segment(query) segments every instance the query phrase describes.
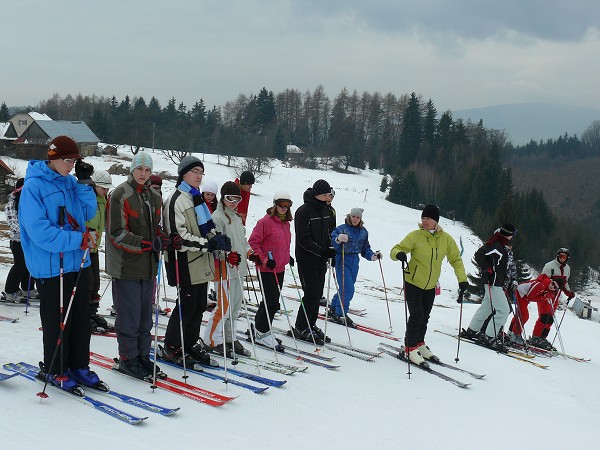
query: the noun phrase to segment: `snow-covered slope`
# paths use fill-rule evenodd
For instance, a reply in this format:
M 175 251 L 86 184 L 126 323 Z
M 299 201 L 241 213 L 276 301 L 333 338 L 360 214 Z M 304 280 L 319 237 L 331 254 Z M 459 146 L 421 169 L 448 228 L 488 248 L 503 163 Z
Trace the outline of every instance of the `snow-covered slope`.
M 482 381 L 449 371 L 445 372 L 472 385 L 463 390 L 414 368 L 409 378 L 406 364 L 385 355 L 370 363 L 326 350 L 342 368 L 332 371 L 312 366 L 307 371 L 287 377 L 262 370 L 261 375 L 288 381 L 282 389 L 270 388 L 262 395 L 191 374 L 189 382 L 238 398 L 222 407 L 213 408 L 161 391 L 152 392 L 149 386 L 97 368 L 97 372 L 112 388 L 167 406 L 181 406 L 181 411 L 171 418 L 152 414 L 144 424 L 136 427 L 124 424 L 54 392 L 42 402 L 35 394 L 41 389 L 20 376 L 0 383 L 2 448 L 189 448 L 254 449 L 275 448 L 484 449 L 523 448 L 534 449 L 597 448 L 597 425 L 600 420 L 600 393 L 597 388 L 600 328 L 596 322 L 580 320 L 567 311 L 561 330 L 566 351 L 593 359 L 589 364 L 558 358 L 535 360 L 550 367 L 544 370 L 465 343 L 460 345 L 460 367 L 487 375 Z M 254 186 L 248 222 L 248 234 L 270 204 L 274 191 L 289 190 L 296 207 L 301 203 L 303 191 L 319 178 L 326 178 L 336 191 L 334 203 L 340 223 L 353 206 L 364 208 L 364 219 L 373 249 L 380 249 L 385 257 L 382 263 L 395 337 L 403 335 L 405 318 L 400 264 L 389 260 L 389 249 L 416 227 L 421 212 L 386 202 L 378 188 L 382 177 L 368 170 L 354 175 L 282 167 L 278 163 L 268 175 L 262 176 Z M 33 307 L 26 316 L 23 307 L 0 305 L 0 315 L 19 317 L 18 323 L 0 322 L 0 363 L 24 361 L 35 363 L 42 357 L 39 311 Z M 457 331 L 460 309 L 456 301 L 457 282 L 450 266 L 445 262 L 440 280 L 442 291 L 433 310 L 427 337 L 428 345 L 446 362 L 454 363 L 458 342 L 433 330 Z M 361 260 L 357 292 L 351 307 L 367 309 L 367 316 L 356 318 L 356 322 L 383 329 L 390 328 L 379 263 Z M 463 259 L 468 272 L 474 271 L 470 260 L 480 241 L 465 226 L 442 218 L 439 224 L 464 246 Z M 215 156 L 205 155 L 205 177 L 220 184 L 234 177 L 231 169 L 218 164 Z M 382 338 L 350 329 L 352 344 L 375 351 Z M 92 350 L 112 356 L 117 356 L 115 339 L 93 336 Z M 174 174 L 177 168 L 158 152 L 154 154 L 155 172 L 166 170 Z M 345 328 L 330 323 L 326 330 L 337 342 L 348 342 Z M 291 273 L 287 272 L 283 290 L 287 297 L 298 297 Z M 107 169 L 114 161 L 108 158 L 87 158 L 96 168 Z M 477 306 L 466 303 L 463 308 L 463 325 L 468 323 Z M 110 288 L 101 301 L 102 310 L 111 306 Z M 112 401 L 114 405 L 137 415 L 143 411 Z M 2 236 L 0 251 L 10 255 L 7 236 Z M 162 367 L 174 378 L 183 374 L 176 369 Z M 172 181 L 162 185 L 165 197 L 173 188 Z M 286 298 L 286 306 L 297 311 L 298 303 Z M 277 318 L 276 326 L 287 328 L 286 318 Z M 10 266 L 1 264 L 0 273 L 4 279 Z M 24 174 L 25 161 L 9 161 L 19 166 Z M 126 179 L 115 175 L 114 185 Z M 252 371 L 252 367 L 239 365 L 238 369 Z M 531 333 L 533 319 L 526 326 Z M 241 318 L 238 327 L 247 326 Z M 109 280 L 103 277 L 102 289 Z

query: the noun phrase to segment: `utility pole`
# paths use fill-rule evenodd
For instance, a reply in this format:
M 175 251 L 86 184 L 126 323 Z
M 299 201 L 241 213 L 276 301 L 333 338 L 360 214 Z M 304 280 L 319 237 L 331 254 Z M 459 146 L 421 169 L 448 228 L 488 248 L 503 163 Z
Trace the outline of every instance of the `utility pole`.
M 155 146 L 155 123 L 153 123 L 153 127 L 152 140 L 152 151 L 154 154 Z

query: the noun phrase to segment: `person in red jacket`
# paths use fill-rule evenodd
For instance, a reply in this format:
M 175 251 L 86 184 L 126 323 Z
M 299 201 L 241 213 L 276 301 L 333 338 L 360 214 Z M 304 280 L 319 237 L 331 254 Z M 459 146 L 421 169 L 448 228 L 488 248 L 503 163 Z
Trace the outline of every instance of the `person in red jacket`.
M 292 203 L 290 195 L 284 191 L 274 193 L 273 206 L 267 209 L 265 216 L 258 221 L 251 234 L 249 244 L 254 252 L 251 258 L 260 270 L 261 285 L 263 292 L 263 300 L 260 304 L 255 319 L 255 342 L 276 349 L 280 346 L 270 327 L 276 313 L 280 308 L 279 299 L 284 277 L 285 268 L 288 263 L 294 265 L 294 260 L 290 255 L 292 214 L 290 210 Z
M 235 183 L 239 185 L 241 192 L 242 200 L 238 203 L 237 214 L 242 218 L 242 224 L 245 225 L 248 211 L 249 207 L 249 203 L 251 192 L 252 187 L 255 182 L 255 178 L 251 171 L 245 171 L 240 174 L 239 178 L 236 178 Z
M 546 274 L 541 274 L 534 280 L 519 284 L 514 292 L 516 296 L 517 304 L 517 309 L 509 327 L 508 337 L 511 342 L 523 345 L 524 343 L 522 336 L 524 326 L 528 320 L 529 316 L 528 306 L 530 302 L 536 302 L 538 306 L 538 310 L 545 310 L 551 306 L 556 300 L 558 296 L 559 285 L 557 281 L 550 279 Z M 534 336 L 536 333 L 537 328 L 539 337 L 541 330 L 538 324 L 541 320 L 538 320 L 534 329 Z M 530 344 L 535 346 L 539 345 Z

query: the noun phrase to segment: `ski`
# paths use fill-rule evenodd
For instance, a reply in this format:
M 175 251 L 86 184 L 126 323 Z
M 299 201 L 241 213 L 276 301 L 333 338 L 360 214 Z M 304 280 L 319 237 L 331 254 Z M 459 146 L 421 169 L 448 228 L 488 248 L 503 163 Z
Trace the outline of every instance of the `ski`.
M 100 401 L 88 395 L 78 396 L 70 393 L 48 382 L 47 386 L 57 392 L 59 392 L 70 398 L 76 400 L 85 405 L 93 408 L 98 411 L 102 412 L 114 418 L 132 425 L 136 425 L 147 419 L 147 417 L 138 417 L 116 408 L 111 405 Z M 45 384 L 45 382 L 37 377 L 38 371 L 31 370 L 13 363 L 9 363 L 2 366 L 7 370 L 11 370 L 35 383 L 41 384 Z
M 410 367 L 416 367 L 439 378 L 449 382 L 460 388 L 466 388 L 471 384 L 462 382 L 447 375 L 425 366 L 417 365 L 411 363 Z M 379 347 L 379 350 L 395 358 L 408 363 L 407 359 L 403 356 L 405 352 L 396 352 L 385 347 Z
M 332 346 L 343 349 L 362 354 L 373 357 L 377 357 L 382 354 L 379 352 L 375 352 L 348 345 L 349 344 L 342 344 L 332 341 L 325 344 L 325 347 L 331 349 Z
M 191 368 L 185 368 L 188 372 L 203 376 L 217 380 L 222 380 L 223 382 L 231 384 L 248 389 L 257 394 L 260 394 L 268 389 L 268 387 L 259 387 L 239 382 L 230 378 L 226 378 L 222 376 L 204 371 L 204 365 L 203 369 Z M 175 367 L 183 370 L 182 367 L 173 363 L 161 360 L 161 364 L 165 364 L 169 366 Z M 215 367 L 210 367 L 210 369 L 218 369 Z M 230 370 L 228 367 L 227 371 L 229 374 Z M 225 370 L 224 368 L 221 369 Z
M 177 412 L 180 408 L 169 408 L 154 404 L 132 396 L 114 391 L 114 390 L 105 391 L 88 387 L 83 387 L 86 389 L 94 389 L 94 392 L 105 396 L 115 398 L 121 402 L 135 406 L 145 410 L 165 416 L 170 416 Z M 32 370 L 40 370 L 36 367 L 25 363 L 19 363 L 19 366 L 25 367 Z
M 348 327 L 364 332 L 375 335 L 379 337 L 396 341 L 400 341 L 403 339 L 398 337 L 393 336 L 390 332 L 358 324 L 356 322 L 351 326 Z M 325 315 L 319 313 L 319 317 L 321 320 L 325 320 Z M 328 321 L 332 323 L 338 323 L 329 318 L 328 316 Z
M 513 352 L 509 351 L 508 353 L 496 352 L 498 354 L 506 356 L 515 359 L 515 360 L 528 363 L 542 369 L 546 369 L 550 366 L 541 364 L 524 357 L 522 357 L 520 353 Z M 453 334 L 438 330 L 434 331 L 457 339 L 464 341 L 462 342 L 467 342 L 487 349 L 492 350 L 473 340 L 458 336 Z
M 325 361 L 330 361 L 334 359 L 334 356 L 329 356 L 317 354 L 313 352 L 310 352 L 288 347 L 281 344 L 281 340 L 277 338 L 276 334 L 276 338 L 283 347 L 285 351 L 291 351 L 295 353 L 299 353 L 302 355 L 313 358 Z M 273 333 L 278 332 L 283 335 L 288 336 L 286 331 L 272 326 Z M 273 348 L 263 345 L 255 341 L 256 344 L 268 349 L 273 350 Z M 243 337 L 249 342 L 251 342 L 247 334 Z M 279 351 L 278 351 L 280 353 L 284 353 Z
M 529 345 L 526 348 L 524 345 L 518 344 L 511 342 L 510 347 L 526 352 L 529 351 L 541 355 L 551 357 L 558 356 L 562 356 L 569 359 L 579 362 L 590 362 L 592 359 L 572 355 L 555 350 L 549 350 Z
M 198 387 L 194 385 L 184 383 L 169 377 L 161 378 L 157 377 L 153 385 L 160 389 L 165 390 L 201 403 L 216 407 L 221 406 L 236 397 L 227 397 Z M 152 379 L 143 380 L 132 377 L 118 370 L 118 361 L 112 360 L 106 356 L 95 354 L 90 354 L 90 364 L 96 365 L 105 369 L 110 370 L 138 381 L 146 383 L 152 383 Z
M 13 318 L 4 316 L 0 316 L 0 321 L 7 322 L 15 323 L 20 319 L 18 318 Z
M 17 374 L 16 372 L 11 374 L 4 373 L 0 373 L 0 381 L 4 381 L 14 377 L 18 376 L 18 372 Z
M 293 373 L 304 371 L 306 367 L 290 366 L 283 366 L 274 361 L 257 360 L 254 356 L 250 356 L 236 355 L 235 359 L 228 358 L 227 371 L 233 365 L 238 363 L 245 364 L 249 366 L 262 368 L 269 371 L 283 375 L 289 376 L 295 374 Z M 225 358 L 219 353 L 211 352 L 211 355 L 223 361 Z
M 428 363 L 436 364 L 436 365 L 467 374 L 477 379 L 481 379 L 485 377 L 485 374 L 478 374 L 456 366 L 442 362 L 443 361 L 428 360 Z M 398 353 L 402 351 L 403 348 L 390 345 L 380 341 L 379 346 L 387 348 L 397 351 Z

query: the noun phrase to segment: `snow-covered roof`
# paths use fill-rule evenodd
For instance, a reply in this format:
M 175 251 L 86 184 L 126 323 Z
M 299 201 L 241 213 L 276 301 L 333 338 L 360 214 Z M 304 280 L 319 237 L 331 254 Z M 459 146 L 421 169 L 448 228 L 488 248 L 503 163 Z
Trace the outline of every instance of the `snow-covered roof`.
M 47 121 L 52 120 L 49 116 L 43 113 L 35 112 L 33 111 L 28 113 L 31 118 L 36 121 Z
M 6 133 L 9 129 L 12 124 L 10 123 L 12 122 L 0 122 L 0 139 L 17 139 L 15 138 L 6 138 L 5 135 Z
M 286 150 L 288 154 L 292 153 L 296 153 L 301 154 L 299 153 L 304 153 L 302 149 L 301 150 L 298 146 L 291 144 L 290 144 L 286 146 Z
M 79 121 L 64 121 L 42 120 L 40 121 L 36 121 L 37 124 L 51 139 L 60 135 L 65 135 L 69 136 L 77 142 L 92 142 L 96 143 L 100 140 L 90 129 L 85 122 Z

